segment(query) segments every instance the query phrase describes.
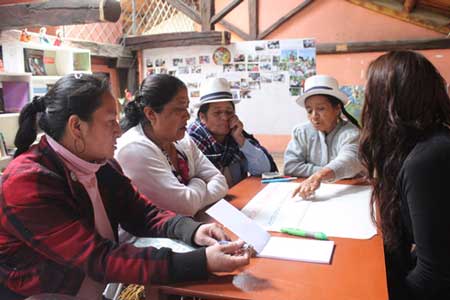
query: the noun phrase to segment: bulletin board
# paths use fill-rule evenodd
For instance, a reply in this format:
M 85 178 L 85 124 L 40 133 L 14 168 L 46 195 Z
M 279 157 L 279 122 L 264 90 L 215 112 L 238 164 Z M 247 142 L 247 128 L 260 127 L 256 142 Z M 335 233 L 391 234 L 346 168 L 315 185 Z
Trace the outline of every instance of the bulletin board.
M 295 99 L 302 93 L 305 79 L 316 74 L 316 51 L 314 39 L 293 39 L 289 40 L 272 40 L 239 42 L 224 46 L 197 46 L 147 49 L 143 51 L 143 73 L 147 75 L 161 73 L 167 73 L 178 77 L 185 83 L 188 88 L 192 109 L 199 100 L 200 85 L 203 80 L 210 77 L 221 77 L 229 80 L 232 91 L 233 98 L 242 100 L 236 106 L 237 115 L 243 121 L 245 130 L 254 134 L 290 134 L 294 126 L 307 120 L 305 110 L 295 103 Z

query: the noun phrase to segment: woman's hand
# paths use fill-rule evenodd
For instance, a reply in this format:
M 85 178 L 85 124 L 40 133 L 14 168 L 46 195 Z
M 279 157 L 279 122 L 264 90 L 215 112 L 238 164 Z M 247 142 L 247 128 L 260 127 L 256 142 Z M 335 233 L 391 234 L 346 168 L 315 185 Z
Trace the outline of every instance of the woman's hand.
M 306 199 L 312 196 L 316 190 L 320 187 L 321 182 L 321 178 L 315 174 L 312 175 L 302 182 L 300 184 L 295 190 L 292 195 L 292 197 L 293 197 L 298 194 L 301 198 Z
M 250 259 L 250 251 L 241 249 L 245 242 L 241 241 L 228 242 L 230 243 L 221 244 L 217 243 L 212 246 L 206 247 L 207 269 L 210 272 L 230 272 L 235 270 L 235 269 L 248 264 Z
M 197 245 L 202 246 L 209 246 L 214 245 L 219 241 L 228 241 L 229 237 L 226 235 L 221 226 L 215 223 L 211 223 L 207 224 L 204 224 L 199 227 L 196 232 L 194 237 L 194 241 Z
M 300 184 L 295 190 L 292 195 L 293 198 L 297 194 L 304 199 L 311 197 L 314 193 L 320 186 L 321 182 L 325 180 L 327 181 L 331 181 L 335 179 L 335 174 L 333 170 L 329 168 L 324 168 L 319 171 L 315 173 L 302 182 Z

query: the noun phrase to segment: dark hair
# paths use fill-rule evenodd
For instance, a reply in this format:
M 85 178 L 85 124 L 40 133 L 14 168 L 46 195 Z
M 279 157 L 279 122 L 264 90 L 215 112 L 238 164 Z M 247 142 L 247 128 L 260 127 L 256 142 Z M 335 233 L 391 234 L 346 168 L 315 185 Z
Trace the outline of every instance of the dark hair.
M 316 95 L 321 95 L 325 97 L 326 97 L 333 107 L 335 107 L 339 106 L 341 109 L 342 114 L 353 124 L 357 127 L 360 128 L 361 128 L 358 122 L 351 114 L 347 112 L 342 101 L 336 97 L 330 95 L 324 94 L 318 94 Z M 306 99 L 305 100 L 305 104 L 306 102 L 306 101 L 309 97 Z
M 125 115 L 120 122 L 120 126 L 124 132 L 140 123 L 143 124 L 147 122 L 147 120 L 143 112 L 144 107 L 149 107 L 158 113 L 162 111 L 165 105 L 169 103 L 175 96 L 181 88 L 186 88 L 186 85 L 179 79 L 173 76 L 165 74 L 157 74 L 148 76 L 144 79 L 133 101 L 128 102 L 124 109 Z
M 380 224 L 387 249 L 396 249 L 401 242 L 402 237 L 400 210 L 400 196 L 396 187 L 398 175 L 405 159 L 416 144 L 444 125 L 450 125 L 450 100 L 445 87 L 445 81 L 433 65 L 421 54 L 410 51 L 393 51 L 379 57 L 369 65 L 364 104 L 362 114 L 362 129 L 360 143 L 360 154 L 363 165 L 367 168 L 369 180 L 373 186 L 373 192 L 371 197 L 372 209 L 375 202 L 378 206 L 380 215 Z
M 65 76 L 58 80 L 52 88 L 42 97 L 37 96 L 32 99 L 34 100 L 23 107 L 19 116 L 19 128 L 14 141 L 17 148 L 15 153 L 15 157 L 26 151 L 35 140 L 37 135 L 37 125 L 47 134 L 58 142 L 63 135 L 70 115 L 77 115 L 81 120 L 90 121 L 92 114 L 101 104 L 101 95 L 110 89 L 108 79 L 104 76 L 100 75 L 82 74 L 71 74 Z
M 201 105 L 197 113 L 197 117 L 200 118 L 200 113 L 202 113 L 206 115 L 206 114 L 208 111 L 211 103 L 207 103 L 202 105 Z M 235 108 L 235 104 L 234 102 L 230 100 L 231 104 L 233 108 L 234 110 Z

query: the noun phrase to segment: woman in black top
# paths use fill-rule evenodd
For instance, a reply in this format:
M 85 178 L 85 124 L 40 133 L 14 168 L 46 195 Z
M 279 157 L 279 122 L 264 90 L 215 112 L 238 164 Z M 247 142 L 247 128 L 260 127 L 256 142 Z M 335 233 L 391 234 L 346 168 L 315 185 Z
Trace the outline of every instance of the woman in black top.
M 391 300 L 402 299 L 450 299 L 450 129 L 450 101 L 444 80 L 432 64 L 423 55 L 409 51 L 396 51 L 383 55 L 371 63 L 368 70 L 368 79 L 362 116 L 363 125 L 360 144 L 360 151 L 363 163 L 367 169 L 373 189 L 372 200 L 379 210 L 379 222 L 384 236 L 389 295 Z

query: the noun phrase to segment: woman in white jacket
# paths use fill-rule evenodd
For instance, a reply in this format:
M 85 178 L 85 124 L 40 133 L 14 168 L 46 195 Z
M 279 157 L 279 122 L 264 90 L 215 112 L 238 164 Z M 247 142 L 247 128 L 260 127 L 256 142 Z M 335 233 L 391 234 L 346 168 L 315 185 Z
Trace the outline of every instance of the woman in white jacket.
M 121 165 L 125 173 L 139 190 L 151 199 L 160 207 L 181 214 L 193 216 L 204 207 L 217 201 L 226 195 L 228 188 L 225 177 L 216 168 L 202 153 L 188 135 L 185 135 L 187 122 L 189 118 L 188 108 L 189 100 L 186 87 L 182 81 L 175 77 L 163 74 L 159 74 L 147 77 L 142 83 L 134 100 L 128 103 L 125 109 L 125 117 L 121 121 L 122 129 L 126 132 L 118 139 L 115 157 Z

